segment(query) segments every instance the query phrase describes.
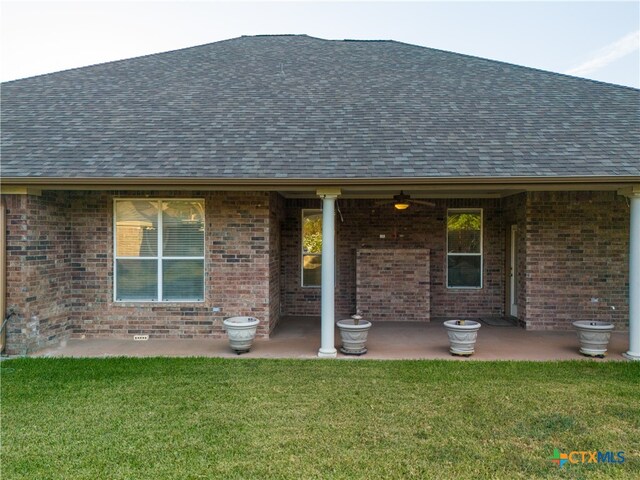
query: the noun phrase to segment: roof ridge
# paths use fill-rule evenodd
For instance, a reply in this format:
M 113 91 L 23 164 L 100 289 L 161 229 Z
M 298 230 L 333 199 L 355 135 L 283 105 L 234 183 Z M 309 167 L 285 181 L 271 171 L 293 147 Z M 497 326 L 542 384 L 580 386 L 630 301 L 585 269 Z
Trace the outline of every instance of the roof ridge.
M 350 42 L 368 42 L 372 43 L 377 42 L 394 42 L 394 40 L 386 39 L 342 39 L 344 40 L 339 40 L 337 41 Z M 427 48 L 429 47 L 424 47 Z
M 237 38 L 243 38 L 264 37 L 296 37 L 294 36 L 304 37 L 315 38 L 305 34 L 256 34 L 252 35 L 242 35 L 239 37 L 234 37 Z M 211 42 L 214 43 L 218 43 L 216 42 Z

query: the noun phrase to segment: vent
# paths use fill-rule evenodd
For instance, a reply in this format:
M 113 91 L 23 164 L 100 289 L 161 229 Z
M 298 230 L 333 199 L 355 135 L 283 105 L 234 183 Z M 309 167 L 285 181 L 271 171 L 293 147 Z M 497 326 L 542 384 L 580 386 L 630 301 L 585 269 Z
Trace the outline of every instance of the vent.
M 135 340 L 133 341 L 146 341 L 149 339 L 149 335 L 134 335 L 133 339 Z

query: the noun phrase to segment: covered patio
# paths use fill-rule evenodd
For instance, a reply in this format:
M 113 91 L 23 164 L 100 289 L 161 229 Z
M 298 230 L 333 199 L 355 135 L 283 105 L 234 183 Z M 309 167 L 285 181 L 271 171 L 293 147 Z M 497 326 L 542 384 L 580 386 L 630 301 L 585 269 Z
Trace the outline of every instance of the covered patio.
M 471 357 L 454 356 L 449 353 L 447 336 L 441 321 L 423 322 L 384 322 L 374 323 L 369 335 L 367 354 L 359 357 L 337 353 L 337 358 L 380 360 L 395 359 L 508 360 L 542 361 L 591 359 L 578 353 L 578 341 L 575 331 L 527 331 L 505 322 L 487 319 L 481 320 L 482 326 L 479 333 L 475 354 Z M 96 339 L 70 339 L 55 347 L 43 350 L 34 355 L 42 357 L 103 357 L 120 356 L 143 357 L 161 356 L 174 357 L 238 357 L 230 348 L 226 339 L 152 339 L 145 341 L 100 338 Z M 250 353 L 242 354 L 241 358 L 317 358 L 320 336 L 320 319 L 316 317 L 284 317 L 269 338 L 257 338 Z M 628 349 L 628 333 L 614 332 L 611 337 L 607 357 L 594 361 L 624 360 L 623 353 Z M 340 339 L 336 334 L 335 345 L 340 346 Z

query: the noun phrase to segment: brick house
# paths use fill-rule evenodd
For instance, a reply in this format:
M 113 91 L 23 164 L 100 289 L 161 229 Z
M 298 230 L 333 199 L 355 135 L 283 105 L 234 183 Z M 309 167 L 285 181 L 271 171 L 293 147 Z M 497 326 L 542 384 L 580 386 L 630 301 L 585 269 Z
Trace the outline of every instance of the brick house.
M 4 83 L 2 87 L 2 199 L 6 238 L 2 250 L 6 257 L 7 353 L 27 354 L 70 338 L 129 338 L 138 333 L 157 338 L 222 337 L 222 318 L 248 314 L 260 319 L 259 335 L 268 337 L 283 316 L 321 316 L 320 356 L 334 356 L 334 320 L 360 310 L 373 321 L 429 321 L 446 318 L 513 317 L 525 329 L 566 330 L 577 319 L 607 320 L 630 332 L 629 358 L 640 358 L 640 151 L 639 90 L 391 41 L 331 41 L 303 36 L 254 36 Z

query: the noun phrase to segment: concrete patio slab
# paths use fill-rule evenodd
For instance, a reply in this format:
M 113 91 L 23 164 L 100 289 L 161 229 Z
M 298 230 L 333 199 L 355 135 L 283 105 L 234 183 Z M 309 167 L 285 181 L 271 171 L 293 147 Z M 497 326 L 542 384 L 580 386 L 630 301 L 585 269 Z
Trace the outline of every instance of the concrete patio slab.
M 470 358 L 474 360 L 531 360 L 536 361 L 589 359 L 578 352 L 578 340 L 575 332 L 527 331 L 518 327 L 491 326 L 484 323 L 479 331 L 475 354 Z M 229 349 L 227 339 L 153 339 L 145 341 L 135 341 L 131 339 L 71 339 L 55 348 L 46 349 L 32 355 L 36 357 L 107 357 L 118 356 L 141 357 L 161 356 L 174 357 L 239 357 Z M 338 353 L 338 359 L 447 359 L 464 361 L 468 358 L 452 356 L 448 350 L 448 338 L 441 322 L 434 321 L 430 323 L 406 322 L 394 322 L 374 323 L 369 335 L 368 346 L 369 352 L 359 358 Z M 270 339 L 257 339 L 249 353 L 243 354 L 241 358 L 316 358 L 320 342 L 320 319 L 311 317 L 290 317 L 282 320 Z M 623 332 L 613 332 L 606 360 L 625 360 L 622 355 L 628 348 L 628 334 Z M 336 346 L 340 345 L 339 335 L 336 331 Z

